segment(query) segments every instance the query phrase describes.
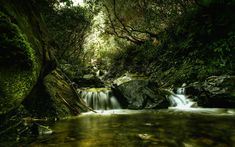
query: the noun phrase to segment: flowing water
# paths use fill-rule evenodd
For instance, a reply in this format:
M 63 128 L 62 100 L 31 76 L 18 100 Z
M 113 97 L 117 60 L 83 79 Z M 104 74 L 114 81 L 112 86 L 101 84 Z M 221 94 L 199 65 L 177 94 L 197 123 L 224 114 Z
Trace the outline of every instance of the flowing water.
M 197 103 L 193 101 L 194 100 L 188 98 L 185 94 L 185 88 L 178 88 L 176 94 L 170 96 L 169 99 L 170 102 L 172 107 L 183 109 L 191 108 L 192 107 L 197 107 Z
M 63 120 L 58 121 L 50 127 L 53 133 L 50 134 L 41 132 L 44 134 L 23 143 L 16 145 L 19 146 L 33 146 L 42 147 L 46 146 L 77 147 L 158 147 L 235 147 L 235 109 L 231 109 L 191 108 L 197 104 L 186 97 L 184 88 L 179 88 L 176 94 L 168 98 L 173 106 L 168 109 L 154 110 L 131 110 L 119 109 L 120 105 L 109 89 L 105 88 L 92 88 L 88 89 L 82 89 L 80 92 L 81 96 L 88 105 L 97 111 L 97 113 L 92 112 L 84 113 L 76 117 L 67 118 Z
M 89 89 L 84 89 L 80 90 L 81 96 L 81 97 L 89 107 L 93 108 L 95 110 L 103 110 L 116 109 L 120 109 L 121 107 L 115 96 L 112 93 L 111 89 L 107 88 L 87 88 Z
M 95 110 L 104 110 L 117 109 L 121 109 L 121 107 L 117 99 L 113 94 L 110 88 L 88 88 L 84 89 L 79 89 L 81 97 L 85 102 L 87 105 L 88 106 Z M 188 98 L 185 94 L 185 88 L 178 88 L 176 94 L 172 95 L 168 98 L 171 104 L 171 107 L 183 109 L 185 109 L 193 107 L 197 107 L 197 103 Z
M 137 147 L 141 146 L 158 147 L 231 147 L 235 146 L 235 110 L 229 109 L 209 109 L 193 108 L 191 109 L 183 109 L 185 110 L 173 109 L 157 110 L 153 111 L 147 110 L 101 110 L 97 113 L 89 112 L 76 117 L 59 121 L 51 127 L 53 133 L 49 135 L 40 136 L 33 142 L 27 144 L 26 146 L 33 146 L 42 147 L 46 146 L 77 147 Z

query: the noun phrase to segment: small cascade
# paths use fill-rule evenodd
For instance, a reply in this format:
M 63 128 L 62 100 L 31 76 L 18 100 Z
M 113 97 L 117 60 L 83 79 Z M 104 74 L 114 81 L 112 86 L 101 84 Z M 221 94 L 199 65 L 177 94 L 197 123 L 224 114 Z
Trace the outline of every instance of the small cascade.
M 170 96 L 169 98 L 171 105 L 171 107 L 182 108 L 188 108 L 197 107 L 197 103 L 190 99 L 185 95 L 185 88 L 178 88 L 176 92 L 176 94 Z
M 121 107 L 118 101 L 114 95 L 113 97 L 112 91 L 110 89 L 106 88 L 91 88 L 87 89 L 84 89 L 80 91 L 81 96 L 83 99 L 87 104 L 87 105 L 95 110 L 104 110 L 117 109 L 121 109 Z

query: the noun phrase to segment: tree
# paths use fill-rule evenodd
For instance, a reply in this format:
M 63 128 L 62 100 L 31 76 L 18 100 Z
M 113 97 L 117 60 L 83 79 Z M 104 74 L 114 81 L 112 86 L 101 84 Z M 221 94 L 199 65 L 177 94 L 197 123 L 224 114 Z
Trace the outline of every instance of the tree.
M 71 56 L 78 55 L 82 50 L 82 46 L 86 29 L 89 27 L 89 19 L 90 18 L 86 17 L 86 13 L 85 9 L 75 6 L 77 7 L 71 6 L 73 7 L 65 7 L 61 9 L 56 11 L 52 14 L 48 15 L 46 18 L 49 30 L 51 35 L 53 39 L 52 42 L 56 48 L 55 53 L 58 59 L 66 59 L 66 60 L 71 58 Z
M 107 15 L 106 23 L 107 27 L 106 29 L 106 33 L 117 36 L 117 37 L 125 39 L 132 42 L 136 44 L 141 44 L 148 40 L 158 39 L 158 34 L 168 27 L 168 26 L 173 25 L 177 18 L 186 13 L 195 4 L 193 0 L 163 0 L 165 1 L 159 0 L 138 0 L 134 1 L 130 0 L 106 0 L 104 1 L 100 0 L 98 6 L 102 7 L 100 11 L 104 11 Z

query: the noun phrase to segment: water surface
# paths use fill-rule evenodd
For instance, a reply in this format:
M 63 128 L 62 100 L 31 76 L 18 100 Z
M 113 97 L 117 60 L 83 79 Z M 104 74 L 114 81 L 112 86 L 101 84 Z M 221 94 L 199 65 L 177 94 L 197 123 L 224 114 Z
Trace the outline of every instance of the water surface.
M 188 109 L 186 110 L 172 109 L 153 111 L 119 110 L 100 111 L 96 114 L 92 112 L 83 114 L 79 116 L 59 121 L 51 127 L 53 131 L 51 135 L 39 136 L 35 142 L 29 144 L 29 146 L 60 146 L 67 147 L 65 146 L 84 147 L 136 147 L 142 146 L 173 147 L 217 147 L 230 147 L 235 146 L 235 111 L 226 109 L 200 109 Z

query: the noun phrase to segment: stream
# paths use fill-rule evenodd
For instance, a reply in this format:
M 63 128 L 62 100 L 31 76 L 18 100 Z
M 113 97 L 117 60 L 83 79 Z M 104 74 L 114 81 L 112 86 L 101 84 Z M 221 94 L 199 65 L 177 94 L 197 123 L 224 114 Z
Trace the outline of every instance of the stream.
M 186 109 L 170 108 L 171 109 L 153 110 L 98 110 L 98 113 L 88 112 L 79 116 L 73 117 L 59 121 L 52 126 L 53 133 L 51 134 L 38 136 L 35 140 L 26 146 L 35 146 L 39 147 L 50 146 L 60 146 L 65 147 L 69 146 L 80 147 L 135 147 L 140 146 L 183 147 L 206 147 L 210 146 L 217 147 L 231 147 L 235 146 L 235 109 L 221 109 L 191 108 Z

